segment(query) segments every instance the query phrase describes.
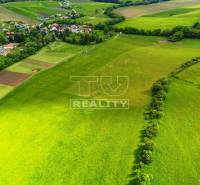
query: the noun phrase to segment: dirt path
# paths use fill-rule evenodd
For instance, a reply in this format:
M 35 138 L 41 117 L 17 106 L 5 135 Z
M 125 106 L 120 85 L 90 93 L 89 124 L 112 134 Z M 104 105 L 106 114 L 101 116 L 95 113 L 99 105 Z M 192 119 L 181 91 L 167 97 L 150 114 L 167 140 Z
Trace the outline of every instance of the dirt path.
M 145 15 L 147 15 L 164 11 L 180 7 L 187 6 L 195 5 L 199 4 L 200 6 L 200 0 L 170 0 L 172 1 L 167 1 L 165 2 L 148 5 L 137 6 L 127 7 L 120 8 L 116 10 L 115 11 L 115 12 L 124 16 L 127 18 L 139 17 Z

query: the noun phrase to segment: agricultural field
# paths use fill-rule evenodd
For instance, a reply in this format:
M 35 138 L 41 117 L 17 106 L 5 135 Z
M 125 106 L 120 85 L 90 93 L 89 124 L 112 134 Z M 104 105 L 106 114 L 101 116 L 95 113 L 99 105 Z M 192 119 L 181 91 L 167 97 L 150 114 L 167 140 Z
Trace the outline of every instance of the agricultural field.
M 127 184 L 130 179 L 128 175 L 132 173 L 132 169 L 134 158 L 134 153 L 139 142 L 139 138 L 140 130 L 144 127 L 143 112 L 146 105 L 150 101 L 149 91 L 154 81 L 166 75 L 182 63 L 194 57 L 199 55 L 200 44 L 198 40 L 186 40 L 172 44 L 158 37 L 128 36 L 120 35 L 98 45 L 84 46 L 76 46 L 60 43 L 58 48 L 56 43 L 31 57 L 32 61 L 36 60 L 51 63 L 62 61 L 61 63 L 54 67 L 37 74 L 7 95 L 5 98 L 0 101 L 0 123 L 5 123 L 0 125 L 0 146 L 1 150 L 0 175 L 1 183 L 9 185 L 23 185 L 27 184 L 36 185 L 40 184 L 71 185 L 79 184 L 84 185 L 92 184 L 99 185 L 105 184 L 110 185 L 116 185 Z M 94 76 L 114 76 L 118 75 L 129 76 L 129 86 L 128 90 L 122 97 L 130 100 L 130 110 L 78 110 L 70 108 L 70 99 L 76 97 L 81 97 L 77 92 L 77 83 L 70 80 L 70 76 L 83 76 L 81 75 Z M 91 98 L 109 98 L 101 90 L 98 86 L 94 86 Z M 27 70 L 17 65 L 8 69 L 24 72 Z M 176 182 L 181 182 L 182 176 L 176 176 L 179 180 Z
M 37 22 L 33 20 L 20 14 L 14 12 L 9 10 L 1 5 L 0 6 L 0 24 L 2 24 L 2 22 L 9 21 L 21 21 L 31 24 L 35 23 Z
M 114 5 L 111 3 L 87 2 L 84 3 L 74 3 L 72 4 L 72 8 L 73 8 L 84 15 L 85 15 L 84 17 L 77 19 L 80 21 L 84 23 L 86 23 L 97 24 L 101 22 L 102 23 L 106 21 L 110 20 L 110 18 L 103 14 L 105 9 Z
M 200 66 L 199 64 L 195 64 L 197 65 L 191 67 L 185 71 L 184 71 L 178 75 L 176 76 L 179 78 L 185 81 L 192 83 L 196 85 L 200 85 L 200 79 L 199 74 L 200 70 Z
M 163 29 L 161 30 L 171 29 L 177 26 L 192 26 L 194 23 L 199 22 L 200 22 L 200 5 L 196 5 L 192 6 L 188 6 L 180 8 L 170 10 L 162 12 L 149 15 L 145 15 L 141 17 L 133 18 L 131 18 L 124 22 L 118 25 L 120 27 L 131 27 L 131 26 L 136 28 L 148 30 Z
M 31 1 L 29 2 L 16 2 L 8 3 L 1 5 L 3 9 L 4 7 L 5 9 L 10 11 L 17 15 L 25 17 L 34 21 L 34 20 L 37 21 L 39 17 L 44 16 L 54 15 L 60 13 L 64 12 L 64 10 L 60 8 L 60 6 L 58 2 L 54 1 Z
M 172 79 L 170 85 L 170 89 L 167 98 L 166 106 L 165 115 L 161 122 L 160 129 L 160 133 L 156 140 L 156 148 L 153 156 L 154 160 L 152 164 L 146 170 L 146 172 L 150 172 L 154 177 L 152 183 L 156 185 L 166 184 L 175 185 L 179 184 L 188 185 L 200 185 L 200 173 L 198 169 L 200 168 L 199 155 L 200 147 L 199 128 L 200 130 L 199 119 L 199 109 L 200 91 L 199 87 L 191 83 L 187 82 L 186 78 L 183 80 Z M 188 76 L 196 76 L 196 73 L 192 74 L 190 73 L 191 69 L 184 71 L 186 77 L 186 73 L 188 73 Z M 196 66 L 192 66 L 193 70 Z M 199 69 L 199 66 L 196 68 Z
M 14 88 L 15 88 L 21 84 L 26 80 L 30 79 L 33 76 L 37 74 L 56 65 L 72 57 L 81 52 L 84 52 L 84 49 L 81 47 L 77 47 L 73 45 L 67 44 L 60 42 L 55 42 L 43 48 L 40 52 L 35 55 L 34 55 L 12 65 L 5 70 L 0 72 L 0 99 L 8 93 Z M 63 52 L 67 50 L 67 54 L 63 55 Z
M 133 18 L 142 16 L 146 15 L 150 15 L 152 14 L 161 12 L 170 10 L 187 6 L 199 5 L 199 1 L 197 0 L 171 0 L 173 1 L 169 1 L 152 4 L 148 5 L 136 6 L 125 7 L 119 8 L 113 11 L 116 13 L 122 15 L 127 18 Z
M 10 20 L 14 21 L 18 21 L 20 20 L 29 23 L 35 23 L 39 21 L 40 17 L 54 15 L 59 14 L 63 14 L 67 13 L 68 10 L 61 8 L 59 3 L 55 1 L 30 1 L 26 2 L 16 2 L 8 3 L 0 5 L 0 21 L 6 21 Z M 71 4 L 71 8 L 75 9 L 76 11 L 81 13 L 85 15 L 85 17 L 78 19 L 86 23 L 96 23 L 103 22 L 109 20 L 109 18 L 103 14 L 105 8 L 106 8 L 113 5 L 111 3 L 107 3 L 85 2 L 83 3 L 79 2 L 74 2 Z
M 19 30 L 12 30 L 13 24 L 8 21 L 20 21 L 33 25 L 40 23 L 42 17 L 58 14 L 64 15 L 72 9 L 62 9 L 58 1 L 25 1 L 0 4 L 0 31 L 6 36 L 1 45 L 1 50 L 0 91 L 0 185 L 145 185 L 200 185 L 200 164 L 199 160 L 200 150 L 199 122 L 200 78 L 200 45 L 199 39 L 186 39 L 184 33 L 179 31 L 174 40 L 164 37 L 152 36 L 126 35 L 121 32 L 114 32 L 112 27 L 106 26 L 105 32 L 94 30 L 92 26 L 74 25 L 69 30 L 62 25 L 52 24 L 52 30 L 45 25 L 38 27 L 31 27 L 26 33 L 18 24 Z M 117 9 L 113 11 L 126 17 L 125 21 L 115 25 L 120 28 L 133 27 L 138 29 L 151 30 L 159 29 L 164 30 L 171 29 L 177 26 L 190 26 L 200 21 L 200 0 L 172 0 L 165 2 L 141 6 L 127 7 Z M 95 2 L 88 0 L 73 0 L 70 4 L 71 8 L 85 16 L 77 19 L 82 24 L 90 23 L 95 25 L 112 19 L 104 14 L 105 9 L 114 5 L 113 3 Z M 80 99 L 85 101 L 92 100 L 100 100 L 105 103 L 114 100 L 126 100 L 130 103 L 127 109 L 114 108 L 84 108 L 85 104 L 81 109 L 74 108 L 72 102 Z M 156 130 L 147 130 L 147 125 L 160 121 L 158 136 L 152 137 Z M 150 183 L 132 183 L 138 171 L 138 176 L 151 179 Z M 170 78 L 169 90 L 160 82 L 156 81 L 164 77 Z M 13 42 L 20 43 L 15 50 L 4 50 Z M 197 34 L 195 38 L 199 38 L 198 27 L 195 31 L 191 29 L 191 34 Z M 171 72 L 179 70 L 181 65 L 184 70 L 171 76 Z M 147 118 L 148 114 L 156 115 L 153 120 Z M 128 81 L 121 81 L 115 77 L 123 77 Z M 121 89 L 122 93 L 116 95 L 117 90 Z M 151 143 L 145 141 L 147 136 Z M 106 39 L 100 38 L 103 33 Z M 11 52 L 5 57 L 5 52 Z M 76 36 L 81 38 L 76 40 Z

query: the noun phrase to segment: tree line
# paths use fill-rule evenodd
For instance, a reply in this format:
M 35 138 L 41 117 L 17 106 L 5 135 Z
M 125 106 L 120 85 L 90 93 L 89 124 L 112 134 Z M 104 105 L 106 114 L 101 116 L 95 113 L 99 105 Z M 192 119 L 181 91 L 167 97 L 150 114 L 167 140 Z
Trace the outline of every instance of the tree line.
M 142 131 L 140 143 L 136 152 L 135 158 L 136 158 L 134 165 L 133 178 L 131 183 L 134 185 L 149 185 L 153 177 L 153 175 L 144 172 L 144 167 L 152 163 L 153 159 L 152 155 L 155 147 L 154 140 L 159 133 L 159 127 L 160 119 L 163 117 L 164 113 L 164 104 L 167 97 L 167 93 L 169 88 L 170 80 L 171 77 L 176 77 L 177 74 L 196 64 L 200 62 L 200 57 L 197 57 L 181 65 L 169 74 L 168 77 L 160 79 L 154 83 L 151 89 L 151 101 L 144 113 L 144 118 L 148 123 L 148 124 L 144 130 Z
M 153 178 L 152 174 L 148 174 L 143 172 L 144 167 L 149 164 L 152 163 L 153 159 L 152 155 L 154 150 L 154 145 L 155 147 L 154 140 L 157 135 L 158 135 L 159 131 L 159 119 L 161 119 L 163 115 L 164 107 L 164 102 L 166 99 L 166 93 L 168 92 L 169 80 L 168 78 L 162 78 L 153 84 L 151 91 L 152 100 L 144 113 L 144 119 L 148 122 L 148 126 L 142 131 L 140 143 L 136 152 L 135 159 L 133 176 L 132 183 L 134 185 L 148 185 L 152 179 Z
M 146 0 L 134 1 L 128 0 L 124 2 L 119 0 L 94 0 L 92 1 L 101 2 L 114 3 L 118 4 L 114 6 L 118 7 L 117 8 L 129 6 L 145 5 L 156 3 L 166 1 L 170 1 L 168 0 Z

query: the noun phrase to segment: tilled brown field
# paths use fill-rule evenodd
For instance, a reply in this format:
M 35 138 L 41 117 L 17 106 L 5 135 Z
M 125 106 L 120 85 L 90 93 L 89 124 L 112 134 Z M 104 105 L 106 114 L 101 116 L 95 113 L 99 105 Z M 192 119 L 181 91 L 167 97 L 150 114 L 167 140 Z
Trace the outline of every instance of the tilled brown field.
M 30 75 L 28 74 L 20 73 L 12 72 L 4 70 L 2 71 L 0 71 L 0 84 L 8 85 L 10 86 L 14 86 L 14 87 L 21 84 L 24 81 L 30 77 Z

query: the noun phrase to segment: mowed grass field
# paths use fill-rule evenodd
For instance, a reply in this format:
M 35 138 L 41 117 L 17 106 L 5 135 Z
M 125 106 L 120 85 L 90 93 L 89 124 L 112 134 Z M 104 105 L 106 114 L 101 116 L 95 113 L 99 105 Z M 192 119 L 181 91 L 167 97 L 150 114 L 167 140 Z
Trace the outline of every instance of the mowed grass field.
M 29 1 L 27 2 L 17 2 L 7 3 L 0 6 L 0 21 L 16 20 L 19 21 L 19 20 L 24 21 L 30 23 L 34 23 L 39 20 L 41 16 L 47 16 L 59 14 L 63 14 L 67 13 L 67 10 L 61 8 L 58 2 L 54 1 Z M 85 15 L 85 17 L 78 20 L 85 22 L 83 23 L 96 23 L 103 22 L 109 20 L 109 18 L 103 14 L 104 9 L 112 5 L 113 4 L 109 3 L 87 2 L 71 2 L 71 7 L 77 11 Z
M 35 20 L 38 20 L 39 17 L 44 16 L 54 15 L 60 13 L 64 12 L 64 10 L 60 8 L 60 6 L 58 2 L 54 1 L 30 1 L 26 2 L 14 2 L 8 3 L 1 5 L 4 8 L 22 16 Z
M 0 6 L 0 24 L 4 24 L 1 22 L 8 21 L 22 21 L 27 23 L 32 24 L 36 23 L 36 21 L 24 16 L 14 12 L 10 10 L 9 10 L 1 5 Z
M 101 185 L 119 185 L 128 183 L 134 160 L 134 152 L 139 142 L 140 130 L 144 127 L 143 116 L 144 106 L 149 102 L 149 90 L 153 82 L 159 78 L 163 77 L 182 63 L 194 57 L 199 56 L 200 42 L 192 40 L 185 40 L 178 43 L 172 44 L 160 42 L 163 38 L 153 37 L 131 36 L 119 36 L 98 45 L 86 47 L 82 46 L 72 46 L 67 44 L 65 49 L 62 47 L 56 51 L 58 56 L 60 52 L 60 57 L 69 53 L 74 53 L 75 55 L 55 67 L 38 74 L 10 93 L 10 94 L 0 101 L 0 174 L 0 180 L 2 184 L 13 185 L 45 185 L 49 184 L 60 185 L 86 185 L 90 184 Z M 130 100 L 130 110 L 73 110 L 69 105 L 70 99 L 79 96 L 76 82 L 69 81 L 71 76 L 82 76 L 80 75 L 93 76 L 111 76 L 115 77 L 118 75 L 128 76 L 130 81 L 128 90 L 121 98 Z M 98 86 L 93 89 L 93 95 L 89 98 L 110 98 L 103 93 Z M 38 55 L 43 60 L 51 62 L 48 55 L 54 55 L 50 51 L 40 55 L 40 51 L 33 59 L 38 59 Z M 79 52 L 74 52 L 76 47 Z M 41 53 L 49 49 L 45 48 Z
M 57 64 L 67 60 L 68 59 L 73 57 L 78 54 L 82 52 L 84 52 L 84 48 L 86 49 L 87 47 L 78 47 L 74 45 L 66 44 L 62 42 L 54 42 L 45 47 L 38 53 L 19 62 L 18 62 L 11 66 L 6 69 L 7 72 L 11 72 L 25 74 L 33 76 L 33 75 L 37 74 L 37 73 L 52 67 Z M 14 87 L 7 84 L 0 83 L 0 98 L 1 98 L 8 94 Z M 65 52 L 67 49 L 67 53 L 63 54 L 64 50 Z M 1 75 L 0 73 L 1 78 L 6 78 L 2 76 Z M 7 78 L 9 78 L 8 75 Z
M 15 72 L 21 73 L 34 74 L 34 69 L 37 69 L 42 70 L 62 62 L 82 52 L 84 52 L 83 48 L 88 48 L 86 47 L 78 47 L 74 45 L 66 44 L 62 42 L 54 42 L 40 50 L 40 52 L 35 55 L 29 57 L 23 60 L 12 65 L 5 70 Z M 63 56 L 64 51 L 67 51 L 67 54 L 66 52 Z
M 177 75 L 178 77 L 179 78 L 186 81 L 190 82 L 196 85 L 200 85 L 200 78 L 199 74 L 200 70 L 200 64 L 197 64 L 191 67 L 185 71 L 184 71 Z
M 199 1 L 197 0 L 170 0 L 172 1 L 167 1 L 163 2 L 150 4 L 148 5 L 134 6 L 118 8 L 119 9 L 114 10 L 114 12 L 122 15 L 127 18 L 131 18 L 138 17 L 146 15 L 150 15 L 152 14 L 161 12 L 170 10 L 187 6 L 199 5 Z
M 171 29 L 177 26 L 192 26 L 194 23 L 199 22 L 200 22 L 200 5 L 194 5 L 196 6 L 191 6 L 180 8 L 170 10 L 159 13 L 144 16 L 135 18 L 128 19 L 128 20 L 118 25 L 120 27 L 133 27 L 135 28 L 148 30 L 163 29 L 161 30 Z
M 200 164 L 199 160 L 200 150 L 200 139 L 199 132 L 200 128 L 199 121 L 199 111 L 200 89 L 195 85 L 181 80 L 173 79 L 170 85 L 170 90 L 168 94 L 167 99 L 165 114 L 164 118 L 162 120 L 160 128 L 160 133 L 156 141 L 156 146 L 153 158 L 154 160 L 153 162 L 146 171 L 152 173 L 154 177 L 152 184 L 155 185 L 175 185 L 179 184 L 186 185 L 200 185 L 200 170 L 199 172 Z M 194 76 L 197 74 L 193 74 Z
M 73 3 L 72 6 L 74 9 L 81 13 L 85 15 L 86 16 L 79 19 L 78 20 L 83 22 L 84 23 L 88 23 L 95 24 L 102 23 L 111 19 L 108 16 L 104 15 L 104 10 L 109 7 L 113 6 L 115 4 L 110 3 L 96 2 L 86 2 L 82 3 Z

